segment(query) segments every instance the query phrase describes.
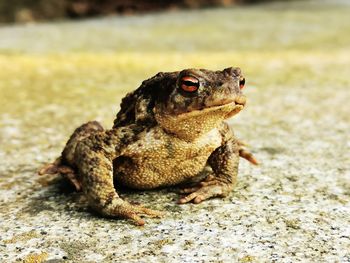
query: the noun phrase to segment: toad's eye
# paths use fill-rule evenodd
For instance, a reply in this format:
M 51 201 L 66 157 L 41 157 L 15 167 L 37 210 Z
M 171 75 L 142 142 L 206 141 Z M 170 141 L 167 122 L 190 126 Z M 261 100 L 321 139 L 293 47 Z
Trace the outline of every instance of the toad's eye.
M 240 89 L 243 89 L 245 85 L 245 78 L 242 77 L 239 82 L 239 85 Z
M 187 92 L 193 92 L 197 91 L 200 85 L 199 80 L 197 78 L 189 76 L 186 76 L 181 78 L 181 84 L 180 82 L 181 88 L 181 89 Z

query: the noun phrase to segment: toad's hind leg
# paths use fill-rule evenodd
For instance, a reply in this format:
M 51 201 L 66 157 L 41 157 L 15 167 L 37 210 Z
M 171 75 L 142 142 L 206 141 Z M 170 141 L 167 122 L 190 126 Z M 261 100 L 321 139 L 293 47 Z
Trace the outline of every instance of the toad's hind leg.
M 75 130 L 69 139 L 60 157 L 56 159 L 53 163 L 48 164 L 43 167 L 38 171 L 39 175 L 50 174 L 61 174 L 65 178 L 69 180 L 71 184 L 75 187 L 77 191 L 81 191 L 81 184 L 80 180 L 76 171 L 76 161 L 74 157 L 76 149 L 77 144 L 82 140 L 93 134 L 104 131 L 102 125 L 96 121 L 92 121 L 82 125 Z
M 239 148 L 239 156 L 245 159 L 250 162 L 250 163 L 255 165 L 259 165 L 259 161 L 255 158 L 253 154 L 245 148 L 246 144 L 243 142 L 239 140 L 237 140 L 237 141 Z
M 99 122 L 95 121 L 91 121 L 82 125 L 75 130 L 69 139 L 63 151 L 62 152 L 62 161 L 72 167 L 76 167 L 76 161 L 74 155 L 75 157 L 76 148 L 79 142 L 93 134 L 95 134 L 104 131 L 103 127 L 102 126 Z
M 39 175 L 59 174 L 63 177 L 67 179 L 74 186 L 77 191 L 81 191 L 81 184 L 78 179 L 77 175 L 75 171 L 72 167 L 65 165 L 62 161 L 62 157 L 59 157 L 52 163 L 47 164 L 42 167 L 38 172 Z

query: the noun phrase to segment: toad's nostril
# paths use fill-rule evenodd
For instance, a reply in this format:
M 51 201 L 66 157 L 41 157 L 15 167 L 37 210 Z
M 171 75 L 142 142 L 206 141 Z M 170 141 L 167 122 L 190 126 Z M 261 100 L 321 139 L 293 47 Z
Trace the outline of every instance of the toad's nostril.
M 241 105 L 245 105 L 246 101 L 246 97 L 244 96 L 239 96 L 235 98 L 235 103 Z

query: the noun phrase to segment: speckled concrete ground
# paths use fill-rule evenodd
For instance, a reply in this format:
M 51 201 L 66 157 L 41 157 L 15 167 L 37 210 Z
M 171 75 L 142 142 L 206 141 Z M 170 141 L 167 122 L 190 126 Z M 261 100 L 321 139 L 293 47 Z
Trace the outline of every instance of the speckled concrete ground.
M 9 27 L 0 28 L 0 103 L 0 141 L 0 262 L 7 262 L 202 262 L 350 262 L 350 117 L 350 70 L 349 7 L 346 1 L 325 3 L 320 5 L 311 2 L 307 4 L 277 4 L 261 6 L 173 13 L 166 15 L 126 18 L 110 18 L 79 22 Z M 152 208 L 169 212 L 163 219 L 148 219 L 145 226 L 137 227 L 124 220 L 105 219 L 93 214 L 79 194 L 70 191 L 66 184 L 58 178 L 37 178 L 36 171 L 43 163 L 53 160 L 60 152 L 68 136 L 77 125 L 89 119 L 98 119 L 110 127 L 123 93 L 134 88 L 145 78 L 161 70 L 172 70 L 191 66 L 195 67 L 220 68 L 233 64 L 241 66 L 246 73 L 248 84 L 245 92 L 249 100 L 248 108 L 230 122 L 238 136 L 247 142 L 262 164 L 258 168 L 241 161 L 238 185 L 228 198 L 211 200 L 198 205 L 177 205 L 178 194 L 169 190 L 123 193 L 127 199 L 140 202 Z M 167 31 L 173 22 L 173 31 L 161 41 L 159 35 Z M 207 32 L 208 41 L 203 43 L 197 38 Z M 183 34 L 183 25 L 190 25 Z M 129 39 L 132 44 L 124 47 Z

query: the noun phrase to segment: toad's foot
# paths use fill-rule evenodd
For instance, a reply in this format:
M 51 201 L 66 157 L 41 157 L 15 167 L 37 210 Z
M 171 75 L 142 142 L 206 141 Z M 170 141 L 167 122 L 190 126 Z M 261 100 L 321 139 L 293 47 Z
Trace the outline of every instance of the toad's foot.
M 125 201 L 122 201 L 122 203 L 106 211 L 103 211 L 104 214 L 111 217 L 118 217 L 127 219 L 131 219 L 137 225 L 141 226 L 145 224 L 145 220 L 141 218 L 141 216 L 145 216 L 153 218 L 156 217 L 161 217 L 165 214 L 163 212 L 146 208 L 140 205 L 134 205 L 129 203 Z
M 238 140 L 237 142 L 239 147 L 239 156 L 245 159 L 251 163 L 255 165 L 259 165 L 259 161 L 255 158 L 253 154 L 246 149 L 245 146 L 247 146 L 247 144 L 243 142 Z
M 232 189 L 232 185 L 221 181 L 212 175 L 209 175 L 205 180 L 201 182 L 196 186 L 182 189 L 179 193 L 186 194 L 190 194 L 186 196 L 181 198 L 180 197 L 179 203 L 182 204 L 187 203 L 191 201 L 196 204 L 197 204 L 203 201 L 212 197 L 223 197 L 227 195 L 231 190 Z
M 59 157 L 53 163 L 47 164 L 41 168 L 38 172 L 39 175 L 54 174 L 60 174 L 65 178 L 74 186 L 77 191 L 80 191 L 82 187 L 81 188 L 81 184 L 77 178 L 77 176 L 74 170 L 70 167 L 66 165 L 62 164 L 62 159 L 63 158 Z

